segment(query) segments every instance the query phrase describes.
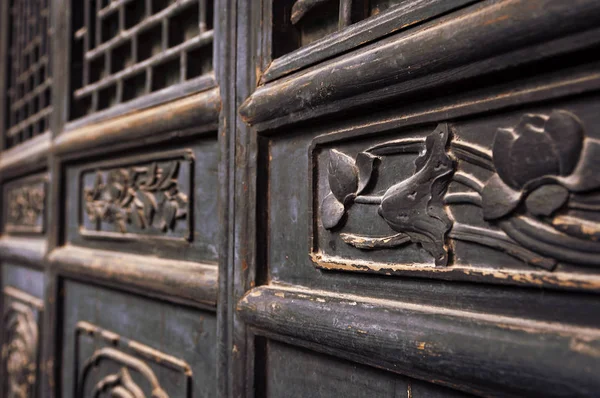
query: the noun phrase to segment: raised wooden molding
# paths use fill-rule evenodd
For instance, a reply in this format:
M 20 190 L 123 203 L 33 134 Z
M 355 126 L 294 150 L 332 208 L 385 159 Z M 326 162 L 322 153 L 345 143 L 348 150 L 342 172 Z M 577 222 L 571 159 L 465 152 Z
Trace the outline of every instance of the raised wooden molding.
M 204 306 L 210 308 L 216 307 L 218 284 L 218 270 L 216 265 L 202 264 L 193 262 L 172 260 L 125 253 L 91 249 L 67 245 L 52 251 L 49 255 L 49 259 L 52 263 L 61 273 L 77 277 L 91 278 L 95 281 L 101 280 L 110 285 L 122 286 L 130 286 L 142 293 L 152 293 L 171 298 L 180 298 L 192 304 Z
M 590 32 L 590 41 L 580 39 L 568 45 L 560 46 L 553 45 L 543 51 L 524 50 L 550 42 L 554 39 L 597 27 L 600 17 L 600 3 L 594 0 L 578 0 L 575 4 L 558 0 L 544 0 L 533 3 L 510 0 L 501 2 L 483 3 L 449 15 L 434 23 L 398 34 L 374 44 L 323 63 L 298 74 L 259 87 L 239 109 L 244 121 L 260 130 L 273 129 L 289 123 L 310 119 L 369 103 L 375 98 L 379 101 L 405 96 L 419 90 L 430 89 L 443 83 L 455 83 L 489 72 L 500 70 L 537 59 L 573 50 L 578 47 L 598 42 L 598 33 Z M 480 21 L 493 21 L 487 25 Z
M 198 130 L 216 131 L 221 104 L 219 89 L 216 88 L 151 108 L 131 113 L 109 120 L 69 130 L 69 126 L 66 127 L 67 131 L 61 134 L 55 139 L 53 147 L 54 152 L 61 155 L 106 146 L 120 142 L 133 141 L 176 130 L 193 127 Z
M 600 330 L 489 314 L 463 311 L 431 306 L 283 286 L 262 286 L 249 291 L 238 303 L 237 310 L 246 323 L 254 327 L 257 335 L 265 333 L 270 337 L 305 345 L 386 369 L 429 381 L 434 381 L 482 395 L 494 396 L 500 391 L 517 395 L 544 395 L 581 396 L 592 395 L 600 389 L 600 380 L 596 375 L 597 360 L 600 353 Z M 498 374 L 501 368 L 502 377 L 490 377 L 491 373 Z
M 0 153 L 0 174 L 4 180 L 7 177 L 21 175 L 26 172 L 33 169 L 45 166 L 45 161 L 50 150 L 51 146 L 51 132 L 46 132 L 10 149 Z
M 348 51 L 355 47 L 362 46 L 386 35 L 407 29 L 437 16 L 459 8 L 479 0 L 460 0 L 456 1 L 436 0 L 415 0 L 408 2 L 403 2 L 377 15 L 372 16 L 365 20 L 353 24 L 345 29 L 338 31 L 290 53 L 273 60 L 263 74 L 261 80 L 261 85 L 311 65 Z
M 34 238 L 9 236 L 7 235 L 0 238 L 0 258 L 5 261 L 13 261 L 30 265 L 37 267 L 42 267 L 44 263 L 44 256 L 46 255 L 47 247 L 46 240 L 42 237 L 38 237 Z

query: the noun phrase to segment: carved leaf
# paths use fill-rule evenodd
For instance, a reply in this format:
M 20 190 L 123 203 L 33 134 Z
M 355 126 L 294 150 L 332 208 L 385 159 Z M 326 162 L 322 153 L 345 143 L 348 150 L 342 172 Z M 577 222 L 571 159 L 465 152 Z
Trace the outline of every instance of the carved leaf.
M 506 216 L 517 207 L 522 197 L 522 193 L 511 188 L 496 174 L 494 174 L 485 185 L 482 194 L 482 203 L 483 215 L 485 220 L 494 220 Z
M 177 205 L 175 201 L 168 200 L 163 203 L 163 208 L 162 210 L 166 229 L 173 229 L 175 225 L 176 216 L 177 210 Z
M 143 213 L 144 220 L 147 226 L 152 225 L 155 212 L 156 208 L 156 201 L 153 194 L 143 191 L 137 191 L 137 197 L 143 206 L 141 206 Z
M 543 185 L 529 194 L 525 201 L 526 208 L 531 214 L 539 216 L 549 216 L 565 204 L 569 197 L 569 191 L 565 188 L 559 185 Z
M 144 229 L 146 226 L 141 210 L 134 206 L 131 206 L 130 213 L 130 217 L 132 222 L 136 227 L 140 229 Z
M 567 175 L 571 173 L 575 167 L 580 156 L 582 149 L 584 137 L 584 133 L 583 126 L 576 117 L 567 111 L 559 110 L 555 110 L 550 115 L 544 127 L 545 132 L 550 136 L 553 141 L 555 150 L 558 156 L 559 166 L 561 175 Z
M 179 166 L 179 162 L 174 161 L 169 163 L 163 167 L 162 172 L 160 179 L 158 183 L 158 190 L 167 190 L 178 183 L 175 179 L 177 174 Z
M 454 168 L 454 162 L 447 156 L 445 148 L 450 135 L 446 124 L 440 126 L 426 138 L 426 152 L 414 162 L 418 169 L 413 176 L 389 188 L 384 195 L 379 209 L 379 213 L 393 230 L 408 235 L 412 242 L 419 243 L 435 258 L 436 265 L 446 265 L 448 259 L 445 244 L 445 236 L 452 224 L 443 207 L 443 196 L 450 181 Z
M 321 218 L 324 228 L 329 229 L 335 228 L 339 224 L 345 213 L 345 209 L 343 204 L 339 202 L 333 194 L 328 194 L 324 199 L 321 206 Z
M 356 196 L 356 193 L 358 189 L 358 170 L 352 158 L 345 154 L 334 149 L 329 151 L 329 157 L 328 178 L 330 189 L 339 202 L 344 203 Z
M 368 186 L 372 176 L 376 160 L 379 158 L 367 152 L 360 152 L 356 158 L 356 165 L 358 169 L 358 188 L 356 193 L 357 195 L 363 192 L 366 187 Z
M 152 187 L 155 183 L 157 178 L 157 174 L 158 166 L 156 162 L 152 162 L 148 167 L 147 171 L 146 172 L 146 179 L 144 182 L 144 186 L 148 187 L 148 188 Z

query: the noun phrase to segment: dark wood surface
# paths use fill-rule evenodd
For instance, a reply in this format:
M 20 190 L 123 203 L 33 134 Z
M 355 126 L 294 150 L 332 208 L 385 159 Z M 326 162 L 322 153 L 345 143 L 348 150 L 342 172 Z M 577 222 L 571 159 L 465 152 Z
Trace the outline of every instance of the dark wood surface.
M 600 95 L 600 2 L 593 0 L 267 0 L 147 0 L 11 0 L 0 4 L 0 280 L 3 321 L 0 396 L 47 397 L 129 396 L 180 397 L 335 397 L 598 396 L 600 359 Z M 21 115 L 8 112 L 15 94 L 13 68 L 37 76 L 16 89 L 28 92 L 52 77 L 47 132 L 28 133 L 28 125 L 48 104 L 30 102 Z M 41 33 L 20 28 L 23 12 L 33 13 L 30 20 L 52 20 L 49 58 L 36 59 Z M 49 65 L 43 80 L 36 73 L 39 64 Z M 10 139 L 9 131 L 27 132 Z

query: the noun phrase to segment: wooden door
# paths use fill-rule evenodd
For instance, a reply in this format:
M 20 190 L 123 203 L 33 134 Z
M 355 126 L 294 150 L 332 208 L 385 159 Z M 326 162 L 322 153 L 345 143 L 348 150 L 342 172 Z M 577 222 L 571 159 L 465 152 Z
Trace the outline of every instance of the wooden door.
M 600 276 L 600 148 L 599 85 L 600 2 L 592 0 L 155 0 L 13 0 L 0 2 L 0 275 L 2 311 L 0 385 L 1 397 L 369 397 L 598 396 L 600 389 Z
M 217 327 L 219 154 L 218 127 L 221 102 L 215 67 L 216 41 L 220 27 L 213 0 L 166 1 L 122 0 L 48 1 L 13 0 L 2 3 L 3 57 L 3 115 L 2 190 L 3 194 L 2 281 L 4 292 L 3 397 L 90 397 L 94 396 L 213 397 L 217 395 Z
M 238 5 L 238 75 L 239 111 L 236 159 L 233 278 L 231 291 L 231 396 L 343 397 L 522 396 L 593 396 L 598 394 L 598 268 L 600 257 L 598 242 L 599 142 L 597 53 L 600 4 L 596 1 L 295 1 L 265 1 L 262 8 Z

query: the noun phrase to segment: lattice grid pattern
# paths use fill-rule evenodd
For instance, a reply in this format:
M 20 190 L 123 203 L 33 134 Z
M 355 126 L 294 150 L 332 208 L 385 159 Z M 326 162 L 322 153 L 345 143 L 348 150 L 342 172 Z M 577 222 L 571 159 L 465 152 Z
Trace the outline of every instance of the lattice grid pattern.
M 7 69 L 7 92 L 5 148 L 10 148 L 48 130 L 49 126 L 49 116 L 52 110 L 50 101 L 52 81 L 50 70 L 50 23 L 49 0 L 10 0 L 9 9 L 9 47 L 6 61 Z
M 75 27 L 72 54 L 72 79 L 73 97 L 72 118 L 88 115 L 169 87 L 200 78 L 213 70 L 212 63 L 213 29 L 213 0 L 75 0 L 73 6 Z

